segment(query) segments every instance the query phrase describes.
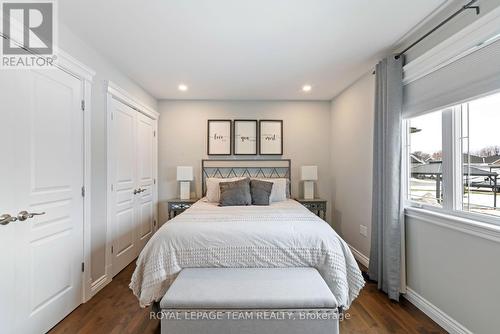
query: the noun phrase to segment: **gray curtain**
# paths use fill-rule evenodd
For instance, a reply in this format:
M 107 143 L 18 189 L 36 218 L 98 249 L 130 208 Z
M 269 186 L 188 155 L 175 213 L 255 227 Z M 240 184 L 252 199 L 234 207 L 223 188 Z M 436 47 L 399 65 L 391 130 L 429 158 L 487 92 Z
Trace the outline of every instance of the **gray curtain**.
M 399 300 L 400 288 L 401 258 L 401 235 L 403 220 L 402 214 L 403 212 L 401 196 L 402 132 L 402 118 L 401 114 L 402 108 L 402 58 L 396 59 L 392 55 L 377 64 L 376 71 L 375 118 L 374 133 L 373 178 L 372 220 L 371 249 L 369 267 L 369 278 L 378 282 L 378 288 L 386 292 L 391 299 Z

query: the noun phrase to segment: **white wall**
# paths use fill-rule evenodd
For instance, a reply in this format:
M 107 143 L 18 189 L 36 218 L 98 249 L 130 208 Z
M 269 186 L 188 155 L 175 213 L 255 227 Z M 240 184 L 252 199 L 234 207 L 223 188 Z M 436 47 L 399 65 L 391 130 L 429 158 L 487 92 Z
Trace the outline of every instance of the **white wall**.
M 439 226 L 435 217 L 430 216 L 426 219 L 406 217 L 406 250 L 407 286 L 412 293 L 442 312 L 438 317 L 432 307 L 425 309 L 438 320 L 444 318 L 458 326 L 473 333 L 494 333 L 500 326 L 498 299 L 500 295 L 500 268 L 497 264 L 500 256 L 500 242 L 475 235 L 446 226 Z M 374 95 L 374 86 L 373 77 L 368 74 L 336 97 L 332 102 L 332 189 L 334 225 L 339 230 L 346 241 L 365 255 L 369 255 L 370 239 L 361 237 L 359 233 L 359 224 L 371 221 L 371 184 Z M 413 59 L 476 19 L 474 15 L 468 14 L 453 22 L 413 50 L 407 59 Z M 410 40 L 429 29 L 458 6 L 458 2 L 454 2 L 449 9 L 422 27 Z M 483 14 L 500 4 L 499 0 L 481 0 Z M 356 174 L 362 174 L 368 186 L 357 179 Z
M 106 213 L 106 111 L 105 107 L 106 95 L 104 81 L 111 80 L 155 110 L 158 102 L 134 82 L 126 76 L 110 62 L 104 58 L 72 32 L 64 24 L 59 23 L 59 45 L 61 49 L 94 70 L 96 74 L 92 87 L 92 160 L 92 189 L 91 246 L 91 277 L 94 282 L 103 275 L 105 270 Z
M 473 333 L 490 333 L 497 332 L 500 324 L 498 300 L 500 296 L 499 280 L 500 276 L 500 268 L 497 264 L 500 256 L 500 243 L 449 228 L 434 224 L 437 220 L 431 216 L 424 219 L 406 217 L 407 286 L 416 293 Z M 409 52 L 406 61 L 412 60 L 500 5 L 500 0 L 482 0 L 477 3 L 481 6 L 481 16 L 476 16 L 473 10 L 456 18 Z M 453 0 L 449 7 L 419 29 L 408 40 L 413 41 L 466 2 Z
M 416 218 L 406 218 L 406 243 L 407 287 L 473 333 L 492 333 L 494 328 L 500 328 L 500 319 L 497 315 L 498 308 L 500 268 L 497 264 L 500 257 L 500 243 L 450 228 L 433 224 L 436 220 L 431 216 L 430 221 Z M 367 74 L 343 92 L 332 101 L 332 128 L 331 149 L 333 221 L 335 227 L 346 241 L 364 255 L 369 256 L 370 246 L 370 238 L 364 238 L 359 233 L 359 224 L 371 224 L 372 149 L 374 105 L 374 76 Z
M 319 176 L 316 191 L 317 196 L 329 200 L 331 196 L 330 181 L 330 152 L 328 148 L 330 141 L 330 102 L 286 102 L 257 101 L 253 102 L 233 101 L 160 101 L 159 110 L 161 114 L 159 122 L 159 213 L 160 223 L 166 221 L 166 201 L 170 198 L 178 197 L 178 183 L 176 179 L 176 166 L 181 165 L 193 166 L 195 178 L 192 188 L 197 196 L 201 196 L 201 159 L 207 158 L 206 151 L 207 119 L 279 119 L 284 121 L 284 154 L 282 158 L 288 158 L 292 160 L 292 196 L 301 196 L 303 191 L 299 190 L 299 169 L 301 165 L 317 165 Z
M 494 241 L 488 239 L 434 224 L 438 220 L 430 216 L 425 219 L 406 217 L 407 281 L 407 286 L 473 333 L 482 333 L 487 334 L 497 332 L 500 327 L 499 307 L 500 289 L 500 268 L 499 264 L 500 254 L 500 240 Z
M 369 257 L 370 247 L 371 215 L 373 148 L 374 94 L 374 76 L 369 72 L 345 90 L 332 101 L 331 108 L 331 142 L 330 146 L 332 174 L 332 212 L 334 227 L 349 244 L 364 255 Z M 368 226 L 368 234 L 366 238 L 360 234 L 360 225 Z

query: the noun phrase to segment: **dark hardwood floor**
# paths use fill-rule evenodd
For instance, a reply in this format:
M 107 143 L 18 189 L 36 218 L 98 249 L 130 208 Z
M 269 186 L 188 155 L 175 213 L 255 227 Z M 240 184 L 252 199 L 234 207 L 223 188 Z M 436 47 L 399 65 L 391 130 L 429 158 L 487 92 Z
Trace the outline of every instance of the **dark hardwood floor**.
M 121 333 L 160 333 L 160 324 L 158 320 L 149 320 L 150 309 L 143 309 L 139 307 L 137 299 L 128 287 L 132 273 L 135 267 L 135 261 L 115 277 L 113 281 L 88 302 L 80 306 L 52 329 L 49 333 Z M 377 290 L 374 283 L 369 282 L 347 312 L 350 317 L 341 322 L 341 334 L 356 333 L 446 333 L 445 331 L 424 314 L 402 297 L 400 303 L 391 302 L 385 295 Z

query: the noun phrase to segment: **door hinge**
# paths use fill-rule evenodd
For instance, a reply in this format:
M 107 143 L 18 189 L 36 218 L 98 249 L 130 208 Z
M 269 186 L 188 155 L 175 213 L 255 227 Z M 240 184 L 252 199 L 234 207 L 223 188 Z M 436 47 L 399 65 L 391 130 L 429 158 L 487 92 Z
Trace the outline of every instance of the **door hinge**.
M 84 111 L 85 109 L 85 100 L 81 100 L 81 110 Z
M 113 254 L 114 253 L 114 249 L 112 244 L 111 249 L 111 253 Z
M 85 267 L 84 269 L 85 266 L 83 261 L 81 264 L 81 271 L 84 272 L 84 271 Z
M 153 226 L 157 227 L 156 226 L 156 220 L 153 221 Z
M 85 197 L 85 188 L 83 185 L 81 188 L 81 196 L 84 197 Z
M 153 136 L 156 137 L 156 131 L 153 131 Z
M 156 179 L 154 179 L 154 184 L 156 184 Z
M 110 117 L 111 115 L 111 120 L 115 119 L 114 118 L 113 113 L 112 111 L 111 113 Z
M 114 189 L 113 184 L 112 183 L 110 187 L 112 192 Z

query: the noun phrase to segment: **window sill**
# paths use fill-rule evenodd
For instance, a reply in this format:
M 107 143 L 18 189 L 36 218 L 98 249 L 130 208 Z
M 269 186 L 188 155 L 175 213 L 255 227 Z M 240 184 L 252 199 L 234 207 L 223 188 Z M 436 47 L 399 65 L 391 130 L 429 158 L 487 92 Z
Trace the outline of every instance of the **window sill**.
M 500 243 L 500 226 L 492 223 L 478 221 L 478 220 L 453 215 L 447 212 L 445 213 L 430 209 L 411 207 L 405 207 L 405 216 L 443 227 L 448 228 L 465 233 Z

